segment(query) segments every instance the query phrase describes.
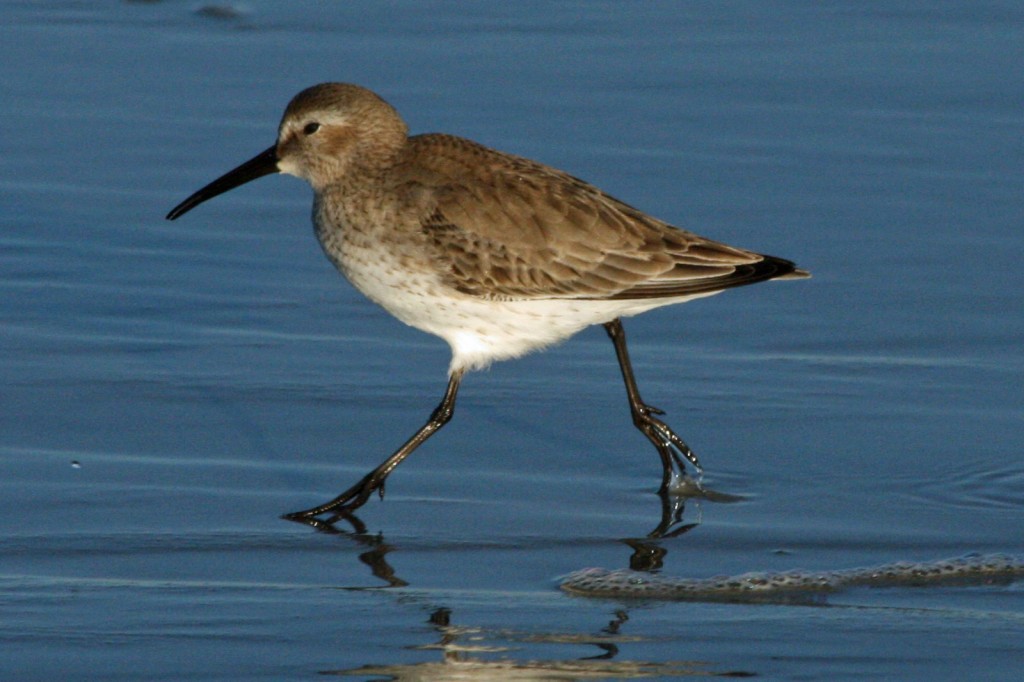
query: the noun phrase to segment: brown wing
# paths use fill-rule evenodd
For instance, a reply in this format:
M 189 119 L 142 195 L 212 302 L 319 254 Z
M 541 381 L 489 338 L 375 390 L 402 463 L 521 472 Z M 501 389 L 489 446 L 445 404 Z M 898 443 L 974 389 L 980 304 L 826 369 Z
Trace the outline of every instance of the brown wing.
M 415 155 L 433 186 L 434 206 L 422 228 L 437 249 L 437 256 L 449 260 L 451 285 L 463 292 L 488 298 L 529 299 L 547 298 L 614 299 L 678 297 L 715 291 L 781 276 L 796 270 L 791 262 L 731 247 L 673 227 L 611 197 L 583 181 L 549 167 L 518 157 L 505 155 L 460 138 L 434 135 L 411 138 L 410 143 L 423 147 Z M 445 152 L 458 148 L 458 160 Z

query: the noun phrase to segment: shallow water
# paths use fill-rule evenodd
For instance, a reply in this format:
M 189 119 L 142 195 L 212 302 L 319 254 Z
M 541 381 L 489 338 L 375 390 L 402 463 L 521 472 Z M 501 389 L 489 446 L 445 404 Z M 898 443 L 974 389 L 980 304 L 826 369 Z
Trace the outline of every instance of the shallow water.
M 1004 679 L 1023 654 L 1024 590 L 1020 584 L 848 590 L 814 604 L 664 603 L 585 599 L 558 590 L 559 577 L 586 567 L 660 566 L 663 575 L 699 578 L 756 571 L 825 571 L 981 553 L 1024 555 L 1022 216 L 1024 212 L 1024 13 L 1017 3 L 704 3 L 336 4 L 332 3 L 20 2 L 4 4 L 0 249 L 0 490 L 6 501 L 0 540 L 0 672 L 5 679 L 309 679 L 327 671 L 355 678 L 594 679 L 748 673 L 768 678 Z M 645 210 L 706 235 L 798 261 L 815 279 L 746 288 L 626 322 L 641 389 L 701 456 L 709 488 L 745 498 L 730 504 L 690 499 L 674 538 L 645 541 L 661 520 L 658 457 L 630 424 L 612 350 L 602 331 L 590 330 L 558 348 L 467 377 L 454 421 L 407 461 L 359 515 L 367 531 L 318 532 L 277 517 L 335 495 L 377 463 L 424 421 L 444 389 L 446 346 L 388 318 L 335 275 L 310 233 L 308 188 L 291 178 L 268 178 L 219 198 L 172 224 L 162 215 L 193 190 L 271 144 L 283 104 L 300 88 L 324 80 L 355 81 L 381 92 L 417 131 L 450 131 L 564 168 Z

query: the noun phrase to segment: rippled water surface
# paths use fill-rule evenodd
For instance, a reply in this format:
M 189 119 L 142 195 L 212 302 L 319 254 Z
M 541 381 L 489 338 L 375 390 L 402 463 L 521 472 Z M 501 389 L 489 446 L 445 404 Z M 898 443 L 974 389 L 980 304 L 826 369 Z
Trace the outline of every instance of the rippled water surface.
M 718 603 L 589 599 L 560 591 L 559 577 L 587 567 L 632 568 L 692 579 L 757 571 L 827 571 L 989 552 L 1024 557 L 1024 280 L 1024 9 L 1016 2 L 858 3 L 284 3 L 250 2 L 7 2 L 0 9 L 3 154 L 0 158 L 0 528 L 0 674 L 5 679 L 316 679 L 329 672 L 364 679 L 606 679 L 732 674 L 809 679 L 1006 679 L 1020 664 L 1024 634 L 1023 583 L 850 589 L 809 603 Z M 662 522 L 658 457 L 630 422 L 612 349 L 601 329 L 587 330 L 563 346 L 466 377 L 455 419 L 390 477 L 386 500 L 370 500 L 352 525 L 318 530 L 280 520 L 279 514 L 321 502 L 355 481 L 419 427 L 442 394 L 449 355 L 443 342 L 403 326 L 362 298 L 324 260 L 309 227 L 310 189 L 292 178 L 270 177 L 214 200 L 173 224 L 162 216 L 190 192 L 271 144 L 285 102 L 299 89 L 324 80 L 353 81 L 377 90 L 401 111 L 414 132 L 448 131 L 561 167 L 664 219 L 724 241 L 796 260 L 815 279 L 750 287 L 626 321 L 640 387 L 702 457 L 708 487 L 741 501 L 688 500 L 671 538 L 647 538 Z

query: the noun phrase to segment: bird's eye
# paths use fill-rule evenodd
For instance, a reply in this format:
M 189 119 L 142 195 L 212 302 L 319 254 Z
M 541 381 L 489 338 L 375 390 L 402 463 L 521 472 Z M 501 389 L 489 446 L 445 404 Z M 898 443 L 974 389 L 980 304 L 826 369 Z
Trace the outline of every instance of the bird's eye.
M 320 124 L 317 122 L 310 122 L 305 125 L 303 129 L 303 133 L 307 136 L 311 135 L 317 132 L 320 128 Z

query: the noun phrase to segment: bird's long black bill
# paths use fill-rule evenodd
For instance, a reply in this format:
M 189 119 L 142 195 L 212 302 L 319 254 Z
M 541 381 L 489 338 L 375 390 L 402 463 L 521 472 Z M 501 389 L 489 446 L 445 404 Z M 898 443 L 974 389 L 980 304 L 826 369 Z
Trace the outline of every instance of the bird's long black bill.
M 278 172 L 276 146 L 272 146 L 258 155 L 225 174 L 194 193 L 170 211 L 165 218 L 169 220 L 174 220 L 198 205 L 210 199 L 246 183 L 269 174 Z

